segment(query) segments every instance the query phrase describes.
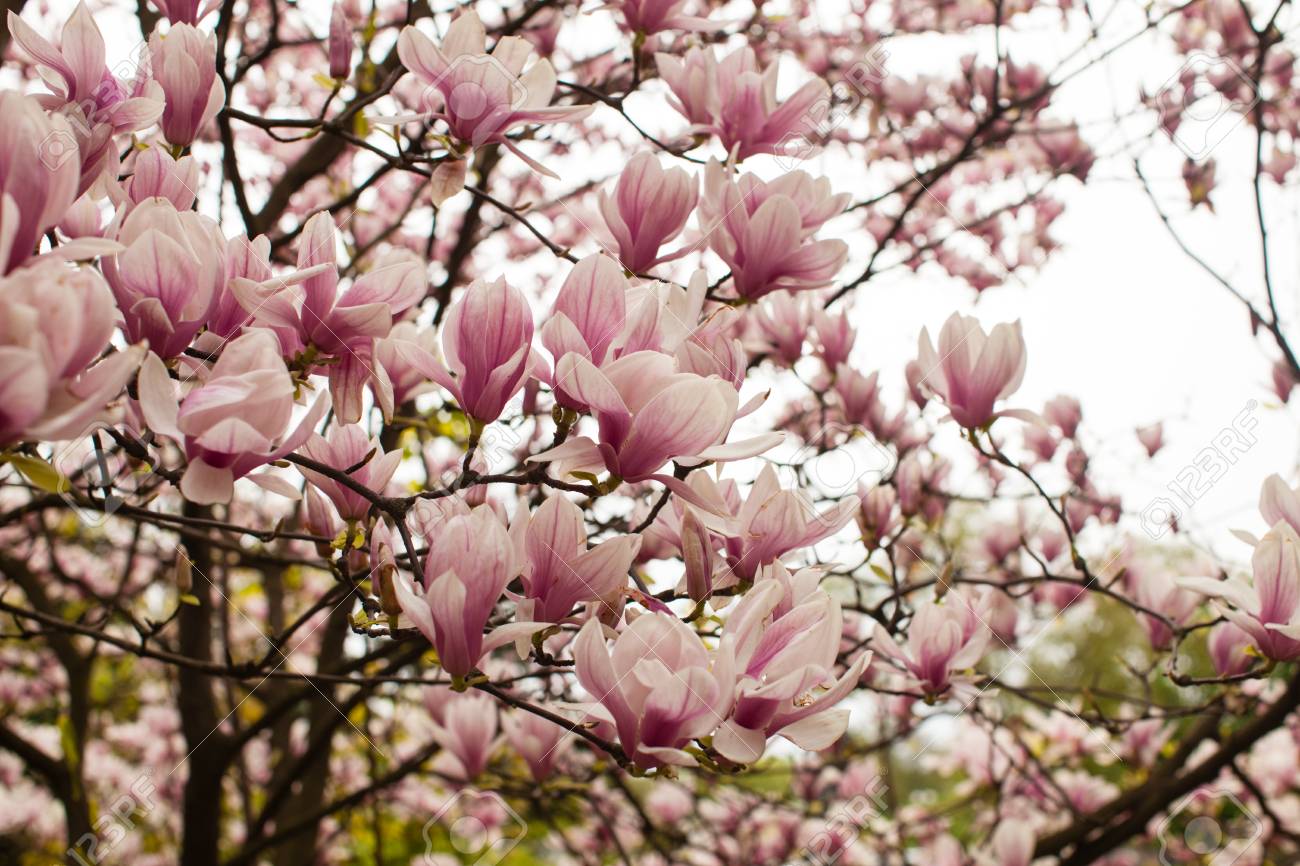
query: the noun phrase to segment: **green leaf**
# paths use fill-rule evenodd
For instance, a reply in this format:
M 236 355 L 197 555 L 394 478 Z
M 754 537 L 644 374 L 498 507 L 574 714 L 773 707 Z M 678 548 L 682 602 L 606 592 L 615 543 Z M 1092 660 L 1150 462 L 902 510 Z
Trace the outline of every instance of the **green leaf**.
M 60 473 L 54 466 L 39 458 L 22 454 L 12 454 L 3 458 L 4 462 L 12 463 L 30 483 L 47 492 L 54 493 L 64 493 L 71 489 L 67 478 Z

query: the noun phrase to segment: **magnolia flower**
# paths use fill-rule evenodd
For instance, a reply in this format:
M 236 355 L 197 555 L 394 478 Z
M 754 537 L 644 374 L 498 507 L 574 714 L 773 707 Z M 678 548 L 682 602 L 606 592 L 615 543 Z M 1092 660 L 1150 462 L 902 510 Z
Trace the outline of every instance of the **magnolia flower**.
M 513 622 L 483 634 L 489 619 L 509 582 L 522 570 L 506 530 L 491 508 L 485 506 L 447 518 L 428 542 L 422 587 L 413 585 L 408 576 L 398 575 L 395 587 L 403 615 L 436 647 L 440 666 L 455 679 L 465 680 L 482 658 L 493 650 L 544 627 L 535 622 Z
M 321 211 L 308 220 L 300 241 L 297 264 L 300 270 L 290 277 L 258 283 L 247 279 L 233 279 L 230 287 L 246 311 L 260 324 L 275 329 L 286 356 L 310 349 L 335 361 L 326 368 L 337 414 L 347 424 L 360 420 L 363 385 L 368 378 L 375 386 L 376 396 L 387 415 L 391 415 L 391 387 L 373 360 L 375 339 L 388 337 L 395 319 L 425 296 L 424 265 L 402 249 L 390 251 L 339 295 L 336 256 L 336 232 L 331 214 Z M 295 297 L 298 281 L 303 282 L 300 303 Z
M 443 326 L 442 344 L 447 363 L 444 367 L 426 353 L 419 353 L 418 362 L 427 375 L 451 393 L 466 414 L 481 423 L 490 423 L 498 418 L 506 405 L 541 364 L 531 347 L 534 325 L 528 302 L 522 293 L 501 278 L 489 284 L 476 279 L 450 309 Z
M 696 760 L 683 748 L 692 740 L 714 731 L 729 714 L 735 679 L 735 665 L 731 640 L 724 640 L 713 657 L 693 630 L 670 613 L 654 612 L 637 617 L 616 639 L 612 656 L 606 646 L 601 624 L 593 618 L 584 625 L 573 646 L 578 680 L 597 703 L 589 708 L 589 714 L 614 726 L 621 746 L 629 759 L 644 768 L 668 765 L 695 766 Z
M 395 324 L 387 337 L 377 340 L 375 344 L 374 357 L 391 384 L 393 407 L 399 407 L 435 387 L 418 365 L 411 363 L 412 354 L 426 353 L 432 356 L 437 350 L 437 335 L 433 328 L 421 328 L 411 321 L 405 321 Z
M 640 545 L 639 535 L 625 535 L 606 540 L 590 549 L 586 547 L 587 535 L 581 508 L 562 496 L 550 496 L 527 520 L 525 536 L 525 552 L 528 563 L 522 575 L 529 620 L 558 623 L 566 619 L 578 603 L 616 596 L 626 584 L 629 569 Z
M 1014 819 L 1002 819 L 990 837 L 989 852 L 979 854 L 976 858 L 980 866 L 1028 866 L 1034 858 L 1036 835 L 1033 829 L 1027 822 Z
M 597 366 L 603 365 L 611 352 L 615 338 L 622 333 L 626 321 L 628 284 L 620 268 L 608 256 L 593 254 L 579 261 L 561 286 L 550 315 L 541 330 L 541 342 L 557 362 L 567 353 L 576 352 Z M 557 378 L 554 385 L 558 400 L 565 405 L 573 405 L 564 389 L 564 381 Z
M 112 354 L 91 366 L 109 345 L 116 315 L 112 296 L 96 270 L 72 266 L 55 259 L 42 257 L 0 279 L 0 446 L 24 439 L 54 441 L 76 437 L 122 390 L 144 356 L 143 346 Z
M 873 645 L 879 653 L 902 667 L 929 696 L 943 694 L 956 681 L 953 674 L 973 667 L 982 657 L 991 637 L 991 633 L 982 616 L 960 592 L 952 592 L 948 603 L 924 602 L 917 608 L 908 627 L 906 646 L 900 646 L 878 622 L 874 628 Z
M 2 91 L 0 95 L 0 190 L 0 266 L 5 274 L 19 266 L 35 252 L 38 241 L 47 230 L 56 224 L 78 196 L 79 165 L 76 159 L 50 159 L 48 148 L 55 143 L 75 150 L 76 145 L 67 122 L 61 116 L 48 116 L 36 100 L 14 91 Z
M 226 246 L 226 281 L 209 316 L 205 331 L 196 338 L 195 346 L 205 352 L 219 352 L 226 341 L 238 335 L 246 325 L 251 324 L 255 317 L 246 312 L 233 286 L 236 281 L 267 282 L 273 278 L 270 262 L 271 243 L 264 234 L 250 240 L 243 233 L 228 240 Z
M 659 256 L 659 248 L 680 234 L 698 201 L 698 184 L 695 178 L 680 168 L 663 169 L 657 157 L 651 152 L 642 151 L 631 159 L 621 173 L 612 194 L 602 190 L 597 197 L 601 215 L 618 246 L 620 263 L 631 272 L 640 273 L 664 262 L 677 259 L 691 250 L 686 246 L 671 254 Z
M 814 180 L 804 172 L 791 172 L 768 184 L 748 174 L 734 178 L 718 163 L 711 160 L 705 171 L 705 194 L 700 207 L 700 224 L 712 248 L 729 267 L 736 295 L 751 301 L 781 289 L 794 292 L 820 288 L 830 283 L 847 258 L 848 248 L 843 240 L 813 240 L 812 235 L 829 219 L 843 211 L 849 196 L 830 194 L 829 180 Z
M 922 369 L 921 381 L 943 399 L 955 421 L 965 428 L 981 428 L 1002 415 L 1025 415 L 1017 410 L 994 411 L 995 402 L 1011 395 L 1021 385 L 1026 365 L 1026 353 L 1020 323 L 996 325 L 987 335 L 975 318 L 953 314 L 945 323 L 940 333 L 937 352 L 931 341 L 928 330 L 923 328 L 919 341 L 919 363 Z
M 401 449 L 385 452 L 377 438 L 370 439 L 359 425 L 333 425 L 326 438 L 314 433 L 300 450 L 303 456 L 340 471 L 346 471 L 347 476 L 369 490 L 382 494 L 403 456 Z M 363 519 L 371 507 L 371 501 L 345 484 L 314 470 L 299 465 L 299 470 L 307 480 L 331 500 L 344 520 L 354 521 Z
M 103 262 L 103 271 L 122 311 L 125 331 L 132 341 L 147 340 L 151 350 L 165 360 L 181 354 L 208 320 L 225 285 L 227 252 L 225 239 L 215 221 L 192 211 L 179 211 L 172 202 L 160 197 L 143 201 L 128 212 L 115 236 L 127 249 Z
M 433 728 L 432 737 L 442 747 L 432 764 L 435 771 L 453 779 L 469 782 L 481 775 L 486 768 L 493 752 L 502 744 L 502 738 L 497 736 L 498 728 L 497 707 L 493 697 L 478 692 L 466 693 L 447 692 L 441 696 L 442 706 L 441 716 Z
M 133 204 L 139 204 L 151 198 L 160 197 L 168 200 L 179 211 L 188 211 L 194 206 L 200 181 L 200 168 L 193 156 L 185 156 L 178 160 L 174 159 L 163 146 L 155 145 L 144 150 L 136 156 L 132 174 L 124 186 L 129 201 Z
M 1042 415 L 1046 421 L 1058 428 L 1063 436 L 1068 439 L 1073 439 L 1082 420 L 1082 410 L 1078 400 L 1067 395 L 1059 395 L 1046 402 Z
M 1264 656 L 1275 661 L 1289 661 L 1300 657 L 1300 624 L 1297 620 L 1297 610 L 1300 606 L 1300 537 L 1288 523 L 1280 521 L 1257 543 L 1252 559 L 1252 579 L 1234 576 L 1222 581 L 1204 577 L 1180 578 L 1179 586 L 1222 601 L 1214 605 L 1225 618 L 1250 635 L 1254 647 Z
M 620 10 L 624 29 L 630 33 L 648 36 L 664 31 L 671 30 L 702 31 L 716 29 L 720 27 L 704 18 L 683 14 L 682 11 L 686 5 L 686 0 L 611 0 L 609 5 Z
M 225 103 L 224 87 L 216 74 L 216 36 L 211 33 L 205 34 L 189 24 L 175 23 L 163 34 L 156 30 L 149 40 L 152 76 L 161 85 L 165 98 L 165 107 L 162 114 L 161 125 L 165 139 L 173 145 L 186 146 L 191 145 Z
M 459 144 L 472 149 L 500 142 L 535 169 L 550 176 L 554 175 L 522 152 L 506 134 L 522 125 L 544 122 L 571 122 L 587 117 L 593 106 L 549 106 L 558 81 L 549 60 L 539 59 L 524 72 L 533 47 L 524 37 L 502 36 L 495 43 L 491 54 L 486 53 L 486 29 L 476 13 L 470 9 L 454 19 L 439 46 L 413 26 L 404 27 L 398 40 L 398 53 L 403 65 L 427 85 L 421 101 L 426 116 L 445 121 Z
M 822 590 L 814 589 L 794 599 L 788 596 L 799 589 L 770 577 L 759 581 L 752 591 L 744 595 L 727 622 L 724 633 L 735 638 L 737 679 L 735 704 L 728 719 L 713 736 L 713 745 L 722 755 L 739 763 L 753 763 L 763 755 L 767 738 L 779 734 L 804 749 L 817 750 L 829 747 L 846 731 L 850 711 L 833 707 L 855 688 L 870 659 L 870 653 L 862 653 L 838 679 L 832 676 L 843 632 L 841 606 Z M 818 575 L 811 573 L 813 588 Z
M 711 47 L 694 47 L 682 58 L 662 53 L 655 56 L 659 73 L 676 97 L 669 103 L 692 124 L 690 131 L 716 134 L 727 152 L 740 161 L 754 154 L 776 154 L 792 136 L 807 134 L 810 114 L 819 103 L 829 105 L 830 93 L 828 85 L 820 79 L 809 81 L 783 102 L 778 102 L 776 95 L 779 64 L 774 63 L 761 70 L 752 47 L 744 46 L 718 61 Z
M 118 165 L 116 133 L 138 131 L 153 125 L 165 111 L 163 92 L 157 83 L 139 75 L 133 86 L 119 81 L 105 65 L 106 46 L 102 35 L 85 3 L 78 3 L 62 30 L 57 48 L 11 11 L 8 17 L 9 28 L 19 46 L 36 62 L 53 93 L 36 97 L 47 109 L 56 110 L 69 121 L 68 129 L 38 142 L 46 161 L 54 165 L 69 161 L 80 168 L 78 194 L 86 192 L 102 174 Z
M 849 497 L 819 512 L 801 491 L 781 489 L 774 466 L 765 463 L 743 504 L 735 514 L 734 529 L 725 539 L 727 561 L 733 575 L 751 581 L 762 567 L 777 561 L 789 552 L 809 547 L 837 532 L 851 520 L 859 509 L 860 501 L 855 497 Z
M 336 80 L 342 80 L 347 78 L 351 69 L 352 41 L 351 25 L 342 3 L 335 0 L 331 14 L 328 39 L 329 76 Z
M 203 18 L 220 7 L 220 0 L 149 0 L 156 9 L 173 24 L 183 24 L 196 25 Z
M 572 741 L 570 730 L 533 713 L 515 710 L 503 714 L 501 722 L 508 743 L 524 760 L 534 781 L 540 783 L 551 776 L 556 762 L 567 750 Z
M 817 340 L 815 344 L 817 354 L 824 362 L 828 370 L 835 371 L 839 366 L 847 361 L 856 339 L 856 331 L 852 323 L 852 317 L 848 312 L 834 316 L 819 305 L 811 312 Z
M 1178 583 L 1166 571 L 1137 574 L 1134 596 L 1141 605 L 1162 615 L 1176 627 L 1186 623 L 1198 606 L 1199 600 L 1196 594 L 1179 587 Z M 1169 625 L 1164 621 L 1144 613 L 1140 618 L 1152 646 L 1158 649 L 1167 649 L 1172 642 L 1173 634 Z
M 739 459 L 761 453 L 779 442 L 779 435 L 769 435 L 729 445 L 722 445 L 738 412 L 738 395 L 733 385 L 718 378 L 678 372 L 674 358 L 654 351 L 642 351 L 623 356 L 599 369 L 576 352 L 564 355 L 556 366 L 555 377 L 575 399 L 590 410 L 599 422 L 601 440 L 599 445 L 584 436 L 573 437 L 561 446 L 528 458 L 539 463 L 563 459 L 592 469 L 601 464 L 619 479 L 633 481 L 654 478 L 690 500 L 695 492 L 674 477 L 655 473 L 668 461 L 686 458 L 692 461 Z
M 1251 643 L 1251 635 L 1230 621 L 1224 621 L 1211 628 L 1207 637 L 1207 649 L 1211 660 L 1217 674 L 1222 677 L 1237 676 L 1246 672 L 1251 666 L 1252 660 L 1247 650 Z
M 1153 457 L 1163 446 L 1163 422 L 1158 422 L 1154 424 L 1137 428 L 1136 433 L 1138 439 L 1149 457 Z
M 1270 527 L 1281 520 L 1300 533 L 1300 491 L 1293 489 L 1277 474 L 1272 474 L 1262 485 L 1259 504 L 1259 511 Z
M 193 503 L 205 504 L 228 502 L 233 494 L 233 481 L 301 447 L 329 405 L 322 395 L 293 431 L 289 431 L 294 405 L 294 385 L 282 358 L 274 334 L 257 328 L 228 343 L 211 369 L 196 365 L 193 372 L 200 382 L 179 401 L 162 360 L 153 352 L 146 358 L 138 379 L 140 408 L 148 426 L 154 433 L 182 441 L 189 461 L 180 485 L 182 494 Z M 250 480 L 274 492 L 296 496 L 296 490 L 274 475 L 249 475 Z
M 875 549 L 898 528 L 899 521 L 897 514 L 897 494 L 892 486 L 878 485 L 868 490 L 860 489 L 859 494 L 861 509 L 858 519 L 864 542 L 869 549 Z

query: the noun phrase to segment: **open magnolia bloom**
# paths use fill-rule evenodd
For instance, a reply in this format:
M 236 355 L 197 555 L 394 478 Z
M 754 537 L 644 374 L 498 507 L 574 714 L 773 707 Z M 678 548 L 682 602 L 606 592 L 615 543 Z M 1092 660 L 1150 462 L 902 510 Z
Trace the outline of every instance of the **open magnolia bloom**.
M 994 411 L 996 402 L 1009 396 L 1020 387 L 1026 366 L 1026 351 L 1020 323 L 996 325 L 987 335 L 975 318 L 953 313 L 941 330 L 937 348 L 932 344 L 928 331 L 923 328 L 919 341 L 918 361 L 921 371 L 920 383 L 932 389 L 948 407 L 954 420 L 965 428 L 981 428 L 1002 415 L 1033 418 L 1020 410 Z
M 713 736 L 713 746 L 724 756 L 738 763 L 753 763 L 762 757 L 768 738 L 778 734 L 804 749 L 817 750 L 829 747 L 843 735 L 849 723 L 849 710 L 834 707 L 854 689 L 870 661 L 871 652 L 862 652 L 839 677 L 833 675 L 842 635 L 841 605 L 816 586 L 819 575 L 811 571 L 792 577 L 778 564 L 770 577 L 761 578 L 728 617 L 723 635 L 734 637 L 737 669 L 736 699 L 728 719 Z
M 974 667 L 984 654 L 993 635 L 987 623 L 989 615 L 981 612 L 979 603 L 973 602 L 960 593 L 955 592 L 942 603 L 925 601 L 918 608 L 908 631 L 906 645 L 900 645 L 877 622 L 871 644 L 881 656 L 900 666 L 914 683 L 928 695 L 944 694 L 953 684 L 965 684 L 965 679 L 960 673 Z
M 1180 586 L 1218 600 L 1216 607 L 1224 617 L 1248 634 L 1259 653 L 1275 661 L 1290 661 L 1300 656 L 1300 537 L 1289 523 L 1279 520 L 1257 544 L 1252 557 L 1252 577 L 1234 576 L 1222 581 L 1203 577 L 1182 578 L 1178 582 Z
M 589 115 L 592 106 L 550 106 L 556 87 L 556 75 L 549 61 L 541 58 L 528 67 L 532 44 L 518 36 L 506 36 L 497 40 L 491 53 L 486 52 L 487 35 L 483 23 L 472 9 L 459 15 L 449 27 L 439 46 L 413 26 L 404 27 L 398 42 L 398 52 L 403 64 L 427 86 L 422 97 L 424 115 L 447 122 L 454 139 L 466 148 L 476 148 L 499 142 L 536 170 L 554 177 L 551 172 L 524 153 L 506 134 L 521 126 L 533 123 L 573 122 Z
M 556 623 L 566 620 L 578 603 L 617 597 L 628 582 L 628 571 L 641 543 L 640 536 L 622 535 L 607 539 L 588 549 L 582 510 L 564 496 L 554 495 L 547 498 L 533 514 L 515 519 L 526 521 L 527 527 L 524 533 L 526 566 L 521 576 L 526 600 L 520 605 L 526 619 Z
M 599 426 L 600 443 L 585 436 L 572 437 L 564 444 L 528 459 L 537 462 L 563 461 L 587 469 L 602 465 L 615 477 L 625 481 L 658 480 L 689 500 L 695 498 L 694 492 L 676 478 L 658 472 L 668 461 L 681 460 L 694 464 L 706 461 L 724 461 L 756 456 L 781 442 L 780 434 L 766 434 L 736 443 L 724 444 L 739 409 L 739 394 L 731 384 L 719 378 L 678 372 L 675 358 L 652 350 L 628 354 L 599 368 L 575 352 L 564 355 L 556 366 L 556 379 L 564 382 L 566 391 L 593 414 Z
M 274 492 L 296 497 L 296 490 L 272 473 L 248 474 L 301 447 L 330 404 L 322 394 L 299 423 L 291 428 L 295 390 L 274 334 L 265 330 L 252 330 L 228 344 L 210 370 L 197 365 L 193 372 L 195 381 L 181 400 L 162 360 L 152 352 L 145 360 L 139 376 L 139 403 L 145 420 L 152 432 L 182 442 L 188 459 L 180 490 L 190 500 L 201 503 L 229 502 L 234 492 L 234 481 L 245 476 Z
M 473 671 L 481 659 L 493 650 L 544 628 L 545 623 L 513 622 L 484 633 L 489 618 L 510 581 L 524 568 L 504 526 L 490 508 L 480 507 L 448 518 L 429 541 L 421 587 L 402 576 L 395 585 L 402 612 L 437 649 L 439 664 L 449 674 L 462 680 Z
M 631 760 L 640 766 L 695 765 L 697 761 L 685 748 L 693 739 L 707 735 L 722 723 L 731 708 L 735 673 L 735 659 L 731 641 L 726 639 L 712 655 L 693 630 L 670 613 L 649 613 L 637 618 L 615 640 L 612 654 L 607 648 L 601 624 L 595 618 L 584 625 L 574 645 L 577 675 L 585 690 L 597 701 L 587 712 L 614 725 L 620 744 Z

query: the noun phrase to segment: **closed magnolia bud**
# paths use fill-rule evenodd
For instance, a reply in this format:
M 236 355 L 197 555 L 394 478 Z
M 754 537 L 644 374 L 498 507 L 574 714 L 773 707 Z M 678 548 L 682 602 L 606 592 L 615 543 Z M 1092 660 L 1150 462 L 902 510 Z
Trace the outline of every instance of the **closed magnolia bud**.
M 374 592 L 379 597 L 382 610 L 392 617 L 401 613 L 401 608 L 394 586 L 397 568 L 393 550 L 393 537 L 386 523 L 380 521 L 375 524 L 371 537 L 369 565 L 374 576 Z
M 683 516 L 680 534 L 682 555 L 684 560 L 688 595 L 696 602 L 700 602 L 708 598 L 712 593 L 713 557 L 714 552 L 708 532 L 691 509 L 687 508 Z
M 336 80 L 342 80 L 347 78 L 351 69 L 352 35 L 349 21 L 341 3 L 335 2 L 331 16 L 328 41 L 329 75 Z

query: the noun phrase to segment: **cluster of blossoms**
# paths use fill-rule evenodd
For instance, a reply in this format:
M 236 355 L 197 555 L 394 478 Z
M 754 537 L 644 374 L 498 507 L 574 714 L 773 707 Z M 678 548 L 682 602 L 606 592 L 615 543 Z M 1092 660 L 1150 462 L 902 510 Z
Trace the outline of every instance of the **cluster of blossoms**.
M 947 864 L 1136 863 L 1170 841 L 1153 822 L 1213 813 L 1225 827 L 1253 810 L 1178 803 L 1211 783 L 1265 814 L 1272 842 L 1295 854 L 1300 777 L 1269 767 L 1300 731 L 1300 493 L 1276 475 L 1264 483 L 1248 571 L 1181 544 L 1176 525 L 1133 532 L 1132 508 L 1098 480 L 1080 402 L 1064 394 L 1030 409 L 1022 392 L 1029 358 L 1024 326 L 952 312 L 891 370 L 863 338 L 874 313 L 851 293 L 889 270 L 948 276 L 979 292 L 1031 272 L 1055 248 L 1056 187 L 1086 181 L 1096 157 L 1073 124 L 1053 118 L 1057 70 L 972 53 L 947 74 L 888 75 L 887 35 L 1012 26 L 1031 6 L 896 3 L 811 29 L 816 3 L 793 2 L 789 17 L 692 0 L 619 0 L 578 23 L 570 3 L 447 12 L 422 3 L 336 1 L 326 15 L 277 0 L 150 0 L 136 57 L 117 65 L 106 17 L 80 1 L 64 21 L 40 9 L 9 14 L 10 53 L 23 85 L 0 96 L 0 614 L 0 843 L 85 863 L 113 851 L 141 863 L 400 862 L 461 851 L 456 827 L 470 818 L 498 850 L 522 843 L 575 862 L 778 864 L 809 857 L 855 865 L 898 853 Z M 1274 148 L 1257 173 L 1285 182 L 1297 133 L 1291 56 L 1237 8 L 1202 4 L 1168 26 L 1181 51 L 1212 45 L 1280 93 L 1254 123 Z M 1117 657 L 1054 683 L 1016 666 L 1059 621 L 1078 630 L 1057 640 L 1080 660 L 1105 628 Z M 1281 352 L 1272 385 L 1285 403 L 1300 373 L 1276 313 L 1251 317 Z M 1209 201 L 1215 167 L 1194 159 L 1185 172 L 1191 208 Z M 1135 461 L 1154 460 L 1166 445 L 1160 422 L 1126 442 Z M 880 177 L 828 171 L 816 153 L 845 154 Z M 571 45 L 598 23 L 616 34 L 600 51 Z M 1172 136 L 1183 117 L 1145 100 Z M 653 99 L 664 130 L 632 119 Z M 1213 86 L 1236 99 L 1241 88 L 1221 74 Z

